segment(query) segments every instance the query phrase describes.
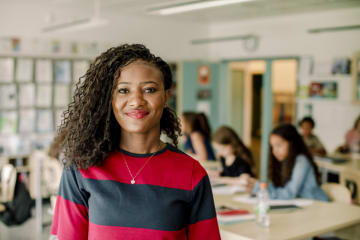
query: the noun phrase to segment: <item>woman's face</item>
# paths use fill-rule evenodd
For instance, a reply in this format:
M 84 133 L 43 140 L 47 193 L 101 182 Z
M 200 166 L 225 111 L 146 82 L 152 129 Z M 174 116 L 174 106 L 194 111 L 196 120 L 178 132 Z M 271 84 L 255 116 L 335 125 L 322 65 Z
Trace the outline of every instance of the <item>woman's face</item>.
M 112 106 L 115 117 L 123 132 L 134 133 L 148 133 L 151 131 L 156 131 L 160 134 L 160 121 L 164 107 L 168 99 L 168 91 L 165 91 L 164 86 L 163 76 L 160 70 L 151 64 L 141 61 L 136 61 L 121 69 L 120 77 L 115 79 L 116 83 L 112 99 Z
M 278 161 L 283 161 L 287 158 L 289 151 L 289 142 L 280 136 L 275 134 L 272 134 L 270 138 L 270 144 L 272 148 L 272 152 Z
M 214 142 L 213 141 L 212 146 L 213 146 L 215 150 L 217 155 L 221 157 L 225 157 L 230 156 L 234 154 L 233 147 L 229 144 L 222 144 Z

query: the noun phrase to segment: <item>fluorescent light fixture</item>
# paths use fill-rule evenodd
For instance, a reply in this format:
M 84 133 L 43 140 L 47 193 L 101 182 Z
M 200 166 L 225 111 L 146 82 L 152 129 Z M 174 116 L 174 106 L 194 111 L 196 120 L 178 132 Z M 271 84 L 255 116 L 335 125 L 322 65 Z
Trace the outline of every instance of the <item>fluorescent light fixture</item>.
M 205 0 L 203 1 L 195 1 L 173 5 L 170 5 L 158 8 L 149 9 L 148 11 L 150 14 L 159 15 L 167 15 L 176 14 L 184 12 L 193 11 L 208 8 L 223 6 L 233 4 L 251 1 L 254 1 L 252 0 Z
M 60 33 L 71 32 L 93 28 L 103 26 L 108 24 L 108 20 L 99 18 L 92 17 L 94 18 L 86 18 L 63 23 L 59 24 L 52 25 L 44 28 L 42 30 L 43 33 L 56 32 Z
M 74 20 L 69 22 L 65 22 L 48 26 L 42 29 L 43 34 L 44 33 L 55 32 L 60 32 L 62 33 L 67 32 L 71 32 L 93 28 L 103 26 L 108 24 L 110 22 L 106 19 L 102 19 L 100 16 L 100 0 L 94 0 L 94 14 L 92 17 Z

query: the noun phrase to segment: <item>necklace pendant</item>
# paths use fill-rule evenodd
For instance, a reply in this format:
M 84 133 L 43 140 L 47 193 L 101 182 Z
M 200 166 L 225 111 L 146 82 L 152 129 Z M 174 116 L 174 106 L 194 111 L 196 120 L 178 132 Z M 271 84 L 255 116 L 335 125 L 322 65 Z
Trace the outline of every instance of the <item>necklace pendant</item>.
M 135 184 L 135 180 L 133 178 L 131 181 L 131 184 Z

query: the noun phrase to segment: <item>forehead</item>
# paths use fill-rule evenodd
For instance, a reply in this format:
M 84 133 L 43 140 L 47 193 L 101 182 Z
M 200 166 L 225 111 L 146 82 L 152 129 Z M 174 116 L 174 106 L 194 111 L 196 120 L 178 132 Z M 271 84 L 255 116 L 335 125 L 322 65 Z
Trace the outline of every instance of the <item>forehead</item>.
M 271 144 L 283 144 L 287 142 L 287 141 L 280 136 L 275 134 L 273 134 L 272 136 L 271 134 L 270 140 Z
M 121 69 L 120 68 L 118 79 L 117 77 L 117 82 L 125 82 L 142 81 L 147 81 L 149 80 L 157 82 L 162 82 L 163 80 L 162 72 L 153 64 L 143 61 L 140 60 L 133 62 L 126 66 Z

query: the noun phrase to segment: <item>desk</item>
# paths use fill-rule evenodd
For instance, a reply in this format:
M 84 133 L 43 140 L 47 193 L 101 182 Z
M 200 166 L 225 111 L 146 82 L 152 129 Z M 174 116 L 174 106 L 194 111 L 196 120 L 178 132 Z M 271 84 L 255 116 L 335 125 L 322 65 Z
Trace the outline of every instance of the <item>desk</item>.
M 343 163 L 334 163 L 330 161 L 323 159 L 327 157 L 321 157 L 317 156 L 314 158 L 317 165 L 321 168 L 334 172 L 341 174 L 341 172 L 345 171 L 355 172 L 360 174 L 360 155 L 356 154 L 331 154 L 330 157 L 341 158 L 346 159 L 347 161 Z
M 289 240 L 304 239 L 347 227 L 355 224 L 360 223 L 360 207 L 344 204 L 315 201 L 312 205 L 304 207 L 303 209 L 296 210 L 289 212 L 279 211 L 270 213 L 271 222 L 269 229 L 258 226 L 255 221 L 251 221 L 229 225 L 220 225 L 220 231 L 223 240 Z M 235 206 L 254 212 L 253 207 L 254 206 L 238 202 L 232 200 L 234 196 L 224 195 L 215 195 L 214 197 L 216 206 L 225 205 Z

